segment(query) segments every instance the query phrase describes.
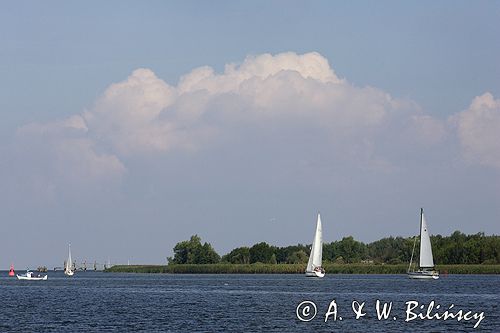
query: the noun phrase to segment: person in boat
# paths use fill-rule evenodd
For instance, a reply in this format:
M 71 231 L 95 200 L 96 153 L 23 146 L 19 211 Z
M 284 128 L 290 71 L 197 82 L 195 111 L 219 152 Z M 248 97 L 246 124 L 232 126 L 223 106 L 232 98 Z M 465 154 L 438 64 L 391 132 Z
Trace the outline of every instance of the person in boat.
M 322 268 L 324 267 L 316 267 L 315 266 L 314 271 L 323 273 L 326 271 Z

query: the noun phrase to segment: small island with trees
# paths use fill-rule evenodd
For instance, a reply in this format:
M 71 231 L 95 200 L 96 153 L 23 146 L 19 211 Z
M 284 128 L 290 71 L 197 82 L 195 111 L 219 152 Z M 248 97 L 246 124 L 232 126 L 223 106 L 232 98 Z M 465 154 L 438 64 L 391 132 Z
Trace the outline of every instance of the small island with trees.
M 301 244 L 282 247 L 274 246 L 262 241 L 250 247 L 243 246 L 236 248 L 221 257 L 214 249 L 210 243 L 203 243 L 198 235 L 193 235 L 189 240 L 178 242 L 174 248 L 174 256 L 167 258 L 167 265 L 116 265 L 106 270 L 108 272 L 163 273 L 255 274 L 285 274 L 304 273 L 310 251 L 310 245 Z M 333 242 L 323 244 L 323 265 L 328 273 L 355 274 L 403 274 L 407 271 L 413 245 L 414 238 L 388 237 L 366 244 L 349 236 Z M 431 240 L 436 268 L 445 274 L 500 274 L 500 236 L 487 236 L 483 233 L 468 235 L 456 231 L 449 236 L 431 235 Z

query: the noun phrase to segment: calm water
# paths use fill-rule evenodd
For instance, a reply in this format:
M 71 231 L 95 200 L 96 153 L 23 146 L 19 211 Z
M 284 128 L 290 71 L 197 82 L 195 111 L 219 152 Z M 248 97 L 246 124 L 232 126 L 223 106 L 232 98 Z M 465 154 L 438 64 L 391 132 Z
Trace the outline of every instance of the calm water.
M 49 272 L 49 281 L 20 281 L 8 277 L 6 272 L 0 272 L 0 332 L 57 332 L 69 330 L 73 332 L 117 332 L 136 331 L 159 332 L 303 332 L 307 331 L 326 332 L 450 332 L 500 332 L 500 276 L 463 275 L 443 277 L 436 281 L 412 281 L 401 275 L 328 275 L 322 280 L 308 279 L 301 275 L 210 275 L 124 274 L 93 272 L 79 272 L 72 278 L 65 278 L 61 272 Z M 472 327 L 478 320 L 414 320 L 406 323 L 406 302 L 413 300 L 425 305 L 424 313 L 432 299 L 442 307 L 436 312 L 441 313 L 454 303 L 453 312 L 460 310 L 484 313 L 484 318 L 476 330 Z M 304 322 L 297 319 L 296 308 L 305 299 L 314 302 L 317 308 L 317 315 L 312 321 Z M 376 300 L 383 302 L 393 302 L 391 313 L 387 320 L 378 320 L 375 305 Z M 356 299 L 359 303 L 366 302 L 363 311 L 367 314 L 356 321 L 351 305 Z M 325 315 L 332 300 L 337 303 L 337 321 L 330 316 L 328 322 L 324 322 Z M 411 312 L 421 313 L 416 309 Z

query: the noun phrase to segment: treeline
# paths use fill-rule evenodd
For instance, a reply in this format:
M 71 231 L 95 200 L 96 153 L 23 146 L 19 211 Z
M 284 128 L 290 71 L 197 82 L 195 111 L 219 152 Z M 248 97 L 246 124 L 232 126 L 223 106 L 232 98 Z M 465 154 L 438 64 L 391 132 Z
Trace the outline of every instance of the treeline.
M 202 244 L 199 236 L 195 235 L 189 240 L 178 243 L 174 248 L 174 258 L 168 258 L 168 264 L 215 264 L 219 263 L 238 264 L 253 264 L 257 263 L 270 264 L 306 264 L 310 253 L 310 245 L 299 244 L 294 246 L 280 247 L 273 246 L 265 242 L 261 242 L 249 247 L 238 247 L 221 257 L 209 243 Z M 389 237 L 378 240 L 368 244 L 355 240 L 351 235 L 339 241 L 323 244 L 323 260 L 325 264 L 331 263 L 344 264 L 361 263 L 370 264 L 400 264 L 409 262 L 414 244 L 415 238 Z M 437 265 L 469 264 L 500 264 L 500 236 L 487 236 L 482 233 L 467 235 L 457 231 L 448 236 L 431 236 L 434 260 Z M 414 257 L 418 261 L 419 253 L 419 244 L 417 240 Z

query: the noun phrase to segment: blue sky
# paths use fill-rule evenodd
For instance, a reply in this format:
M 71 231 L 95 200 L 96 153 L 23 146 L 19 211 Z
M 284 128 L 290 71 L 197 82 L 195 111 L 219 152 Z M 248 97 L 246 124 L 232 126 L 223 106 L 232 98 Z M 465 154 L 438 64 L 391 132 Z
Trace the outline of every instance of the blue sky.
M 222 255 L 233 247 L 263 240 L 279 245 L 311 242 L 315 211 L 322 210 L 327 242 L 349 235 L 367 242 L 388 235 L 413 235 L 419 207 L 429 208 L 428 219 L 431 232 L 447 234 L 453 231 L 499 233 L 500 166 L 498 125 L 500 89 L 500 5 L 495 1 L 388 2 L 317 2 L 310 4 L 286 1 L 241 2 L 87 2 L 85 6 L 76 3 L 23 1 L 0 5 L 0 180 L 5 184 L 0 216 L 1 229 L 11 237 L 3 246 L 2 268 L 10 263 L 57 265 L 64 257 L 67 242 L 72 241 L 74 256 L 93 260 L 110 256 L 113 261 L 163 262 L 176 242 L 196 233 L 213 244 Z M 182 77 L 199 80 L 201 66 L 210 66 L 214 73 L 198 92 L 181 85 Z M 35 242 L 41 238 L 53 240 L 35 255 L 11 250 L 21 241 Z M 148 106 L 135 91 L 151 89 L 152 118 L 136 119 Z M 318 102 L 315 114 L 300 113 L 314 103 L 317 90 L 333 107 Z M 324 61 L 329 65 L 312 72 L 296 68 Z M 227 64 L 235 64 L 237 75 L 223 75 Z M 200 118 L 185 120 L 191 110 L 199 110 Z M 269 74 L 252 71 L 264 62 Z M 229 94 L 222 82 L 231 85 L 243 78 Z M 340 91 L 330 85 L 338 79 L 344 82 Z M 333 70 L 334 76 L 322 79 L 325 68 Z M 113 96 L 108 94 L 113 84 L 121 84 Z M 253 86 L 249 77 L 262 82 Z M 272 116 L 262 119 L 261 110 Z M 73 133 L 67 128 L 86 131 Z M 276 58 L 259 57 L 266 53 Z

